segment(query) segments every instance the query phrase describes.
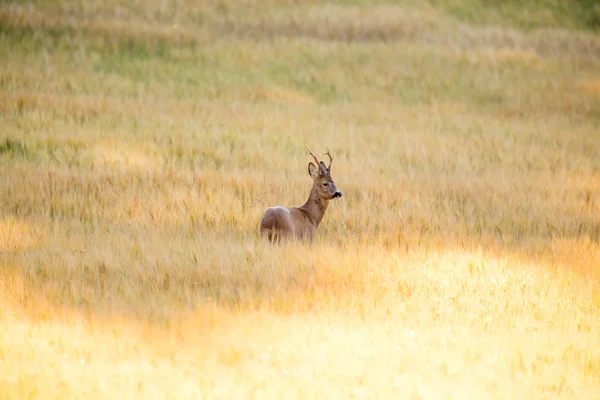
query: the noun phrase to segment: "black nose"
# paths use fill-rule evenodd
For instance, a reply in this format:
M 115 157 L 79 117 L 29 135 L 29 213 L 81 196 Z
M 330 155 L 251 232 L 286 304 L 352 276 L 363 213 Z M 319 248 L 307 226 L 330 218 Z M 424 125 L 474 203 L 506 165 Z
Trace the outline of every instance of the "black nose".
M 342 197 L 342 192 L 340 191 L 338 191 L 334 193 L 333 198 L 337 198 Z

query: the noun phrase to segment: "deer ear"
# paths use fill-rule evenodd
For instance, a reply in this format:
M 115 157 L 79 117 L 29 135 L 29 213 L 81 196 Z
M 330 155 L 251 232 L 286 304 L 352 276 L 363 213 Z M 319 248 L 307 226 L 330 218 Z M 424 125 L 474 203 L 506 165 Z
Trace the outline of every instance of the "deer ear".
M 319 178 L 319 172 L 316 166 L 311 162 L 308 165 L 308 171 L 310 176 L 315 180 Z
M 327 167 L 323 161 L 321 161 L 320 164 L 321 168 L 324 173 L 328 172 L 328 171 Z

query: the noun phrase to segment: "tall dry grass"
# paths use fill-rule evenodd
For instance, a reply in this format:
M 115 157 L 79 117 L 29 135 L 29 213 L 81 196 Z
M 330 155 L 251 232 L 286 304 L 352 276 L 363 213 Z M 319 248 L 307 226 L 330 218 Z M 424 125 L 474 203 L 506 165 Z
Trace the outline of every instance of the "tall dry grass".
M 403 397 L 544 397 L 595 398 L 600 392 L 600 230 L 599 207 L 600 38 L 577 19 L 577 10 L 557 14 L 557 3 L 547 2 L 532 26 L 514 15 L 511 1 L 498 8 L 476 8 L 476 2 L 379 4 L 267 2 L 160 2 L 148 0 L 131 4 L 117 1 L 4 3 L 0 7 L 0 94 L 0 392 L 3 398 L 207 397 L 228 398 Z M 273 247 L 256 234 L 263 209 L 274 204 L 300 205 L 310 190 L 305 143 L 316 149 L 330 147 L 335 158 L 333 176 L 345 196 L 331 205 L 313 243 L 292 242 Z

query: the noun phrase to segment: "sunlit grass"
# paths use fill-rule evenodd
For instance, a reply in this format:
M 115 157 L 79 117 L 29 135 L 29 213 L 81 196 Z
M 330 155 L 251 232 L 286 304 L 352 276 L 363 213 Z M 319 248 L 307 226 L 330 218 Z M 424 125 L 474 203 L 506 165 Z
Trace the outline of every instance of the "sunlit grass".
M 0 51 L 7 55 L 0 66 L 0 398 L 212 397 L 227 398 L 414 397 L 418 398 L 547 397 L 594 398 L 600 394 L 600 171 L 598 161 L 600 142 L 600 41 L 591 22 L 579 18 L 577 7 L 564 12 L 556 2 L 538 3 L 534 20 L 515 14 L 513 1 L 485 8 L 475 2 L 380 4 L 361 2 L 243 4 L 239 2 L 170 3 L 147 0 L 132 6 L 118 1 L 6 3 L 0 6 Z M 274 246 L 258 236 L 258 221 L 268 205 L 301 206 L 310 190 L 305 144 L 320 153 L 329 147 L 335 158 L 333 177 L 345 196 L 330 205 L 313 243 L 292 242 Z

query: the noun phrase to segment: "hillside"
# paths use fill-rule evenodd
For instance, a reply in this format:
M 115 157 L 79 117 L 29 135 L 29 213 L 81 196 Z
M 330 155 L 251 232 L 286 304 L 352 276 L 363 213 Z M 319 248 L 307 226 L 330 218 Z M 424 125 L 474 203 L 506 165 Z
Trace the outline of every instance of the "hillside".
M 0 398 L 73 398 L 595 398 L 600 396 L 600 11 L 593 1 L 484 2 L 477 0 L 386 1 L 188 0 L 0 1 L 0 161 Z M 272 205 L 300 206 L 310 191 L 307 145 L 320 154 L 329 147 L 335 159 L 332 175 L 344 196 L 329 207 L 313 243 L 294 242 L 273 246 L 257 235 L 263 210 Z

